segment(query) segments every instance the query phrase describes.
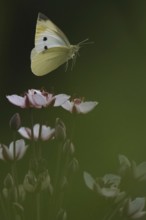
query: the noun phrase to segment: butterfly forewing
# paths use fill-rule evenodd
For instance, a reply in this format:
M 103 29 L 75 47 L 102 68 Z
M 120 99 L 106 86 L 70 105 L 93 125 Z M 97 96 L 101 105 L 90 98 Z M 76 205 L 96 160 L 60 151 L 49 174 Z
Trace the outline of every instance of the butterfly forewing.
M 54 45 L 57 46 L 70 46 L 70 44 L 67 38 L 63 32 L 50 20 L 44 15 L 40 13 L 39 14 L 36 26 L 35 43 L 35 47 L 37 47 L 42 41 L 42 44 L 47 43 L 48 43 L 47 47 L 54 47 Z M 45 20 L 42 18 L 46 17 L 46 19 Z M 42 49 L 44 49 L 43 47 Z

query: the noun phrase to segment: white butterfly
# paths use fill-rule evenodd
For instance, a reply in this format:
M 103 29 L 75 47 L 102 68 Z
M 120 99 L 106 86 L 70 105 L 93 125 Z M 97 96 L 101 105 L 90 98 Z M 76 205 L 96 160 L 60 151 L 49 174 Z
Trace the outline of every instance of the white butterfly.
M 76 45 L 71 45 L 68 40 L 64 33 L 51 21 L 44 15 L 40 13 L 39 12 L 36 26 L 35 41 L 35 47 L 32 49 L 31 54 L 31 68 L 33 73 L 38 76 L 42 76 L 54 70 L 64 63 L 68 62 L 68 60 L 73 59 L 75 58 L 78 53 L 81 43 L 80 43 Z

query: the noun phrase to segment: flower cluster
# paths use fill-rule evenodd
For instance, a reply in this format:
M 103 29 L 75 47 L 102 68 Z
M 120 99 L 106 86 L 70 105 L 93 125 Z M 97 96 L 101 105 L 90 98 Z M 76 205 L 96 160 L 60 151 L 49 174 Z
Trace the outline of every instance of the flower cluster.
M 88 188 L 93 191 L 98 195 L 100 195 L 104 198 L 109 199 L 111 204 L 113 203 L 116 209 L 112 211 L 115 213 L 110 215 L 116 216 L 118 215 L 120 220 L 120 218 L 125 219 L 138 219 L 146 215 L 146 211 L 144 211 L 145 205 L 146 202 L 145 197 L 141 197 L 141 183 L 146 182 L 146 162 L 142 162 L 141 164 L 137 165 L 136 165 L 135 161 L 130 161 L 127 157 L 123 155 L 119 155 L 119 162 L 120 166 L 119 167 L 118 174 L 107 174 L 102 177 L 94 179 L 89 173 L 85 172 L 84 173 L 84 177 L 85 183 Z M 135 197 L 136 193 L 137 191 L 137 196 L 134 200 L 133 198 Z M 112 217 L 106 216 L 105 219 L 109 217 L 109 219 Z
M 45 198 L 45 203 L 49 204 L 49 213 L 50 219 L 66 219 L 67 213 L 62 204 L 63 203 L 62 199 L 69 184 L 71 175 L 78 170 L 79 163 L 75 155 L 75 147 L 70 137 L 68 137 L 67 130 L 64 122 L 59 117 L 55 121 L 54 126 L 48 126 L 46 121 L 45 125 L 40 118 L 40 122 L 36 121 L 34 115 L 35 111 L 29 111 L 30 115 L 30 126 L 22 126 L 22 121 L 19 113 L 16 113 L 10 118 L 9 125 L 13 132 L 13 141 L 7 146 L 1 143 L 0 146 L 0 160 L 7 162 L 10 167 L 11 172 L 7 174 L 3 182 L 2 192 L 0 192 L 0 219 L 8 220 L 13 219 L 27 219 L 23 216 L 27 216 L 28 208 L 27 203 L 30 203 L 30 198 L 35 205 L 36 203 L 35 214 L 33 210 L 31 211 L 30 218 L 26 217 L 29 220 L 33 215 L 33 219 L 44 219 L 47 217 L 43 215 L 44 206 L 43 209 L 41 203 L 44 196 Z M 86 101 L 82 98 L 76 98 L 72 99 L 70 95 L 64 94 L 59 94 L 55 95 L 44 90 L 30 89 L 22 96 L 16 95 L 6 95 L 7 98 L 10 103 L 23 109 L 31 109 L 33 108 L 39 110 L 44 109 L 43 112 L 49 108 L 61 107 L 71 113 L 76 114 L 85 114 L 93 110 L 98 103 L 94 101 Z M 54 170 L 54 175 L 50 175 L 47 163 L 47 155 L 45 155 L 45 145 L 52 144 L 56 143 L 57 147 L 56 167 Z M 20 181 L 17 169 L 19 161 L 25 156 L 27 150 L 27 154 L 25 158 L 27 162 L 28 169 Z M 18 135 L 25 139 L 16 139 L 17 135 Z M 48 206 L 45 207 L 46 211 L 48 212 Z M 6 204 L 6 206 L 1 207 L 2 204 Z M 28 144 L 24 143 L 28 141 Z
M 98 103 L 99 102 L 93 101 L 95 102 L 89 101 L 84 101 L 83 99 L 77 98 L 69 100 L 70 98 L 70 96 L 65 94 L 62 94 L 54 95 L 43 90 L 30 89 L 30 90 L 23 95 L 25 96 L 12 95 L 8 95 L 7 98 L 11 103 L 22 108 L 37 108 L 39 109 L 43 107 L 47 107 L 51 105 L 55 107 L 59 107 L 60 106 L 72 113 L 75 113 L 73 112 L 80 114 L 80 113 L 85 114 L 91 111 L 95 108 Z
M 23 135 L 21 136 L 27 139 L 32 139 L 36 141 L 40 139 L 43 141 L 46 141 L 52 138 L 53 138 L 53 137 L 55 133 L 55 129 L 45 125 L 35 124 L 33 127 L 33 133 L 31 129 L 27 127 L 23 127 L 19 128 L 19 130 L 18 131 L 20 135 Z
M 43 90 L 29 89 L 23 96 L 19 96 L 15 94 L 13 95 L 8 95 L 7 98 L 11 103 L 22 108 L 38 108 L 47 107 L 51 105 L 55 106 L 59 106 L 63 104 L 64 102 L 70 98 L 70 96 L 64 94 L 60 94 L 55 96 L 54 95 Z

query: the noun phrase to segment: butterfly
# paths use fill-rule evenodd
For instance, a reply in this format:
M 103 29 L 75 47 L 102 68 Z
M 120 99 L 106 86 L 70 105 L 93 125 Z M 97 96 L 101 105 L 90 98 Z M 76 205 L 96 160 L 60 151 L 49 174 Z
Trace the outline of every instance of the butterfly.
M 35 47 L 32 49 L 31 54 L 31 69 L 34 74 L 38 76 L 42 76 L 49 73 L 57 68 L 61 65 L 65 63 L 69 64 L 68 63 L 68 60 L 72 59 L 75 60 L 76 56 L 77 55 L 81 45 L 81 43 L 85 42 L 86 40 L 83 41 L 76 45 L 71 45 L 68 39 L 65 35 L 48 17 L 41 13 L 38 14 L 38 15 L 36 27 L 35 40 Z

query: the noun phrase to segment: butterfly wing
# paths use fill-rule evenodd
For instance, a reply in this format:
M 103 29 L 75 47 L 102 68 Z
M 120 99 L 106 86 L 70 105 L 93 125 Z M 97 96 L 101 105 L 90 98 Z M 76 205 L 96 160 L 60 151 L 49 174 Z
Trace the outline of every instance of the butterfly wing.
M 70 55 L 70 49 L 66 47 L 52 47 L 54 48 L 50 48 L 43 52 L 39 53 L 37 52 L 35 48 L 32 50 L 31 55 L 31 68 L 33 73 L 38 76 L 42 76 L 52 71 L 64 63 L 67 62 L 68 58 Z
M 50 20 L 44 15 L 40 13 L 39 13 L 36 26 L 35 41 L 35 47 L 37 52 L 41 52 L 45 50 L 46 49 L 54 47 L 63 46 L 69 47 L 70 45 L 70 44 L 67 38 L 63 32 Z

